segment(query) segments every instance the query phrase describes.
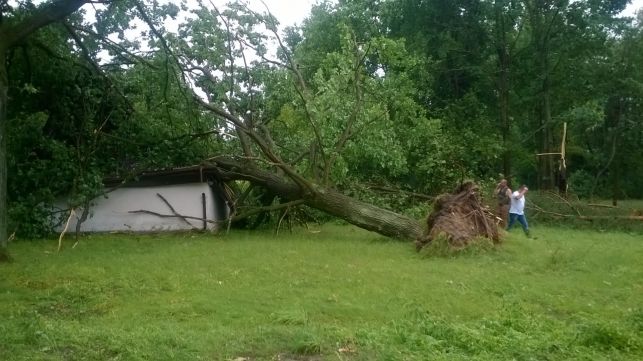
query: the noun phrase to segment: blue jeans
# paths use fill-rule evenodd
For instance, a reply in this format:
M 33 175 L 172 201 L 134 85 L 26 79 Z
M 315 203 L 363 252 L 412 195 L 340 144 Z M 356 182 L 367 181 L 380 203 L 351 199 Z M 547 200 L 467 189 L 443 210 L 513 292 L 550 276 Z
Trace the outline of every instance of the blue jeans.
M 514 213 L 509 213 L 509 223 L 506 230 L 510 230 L 515 222 L 516 222 L 517 219 L 520 224 L 521 224 L 524 231 L 528 236 L 529 234 L 529 230 L 527 221 L 525 215 L 521 215 Z

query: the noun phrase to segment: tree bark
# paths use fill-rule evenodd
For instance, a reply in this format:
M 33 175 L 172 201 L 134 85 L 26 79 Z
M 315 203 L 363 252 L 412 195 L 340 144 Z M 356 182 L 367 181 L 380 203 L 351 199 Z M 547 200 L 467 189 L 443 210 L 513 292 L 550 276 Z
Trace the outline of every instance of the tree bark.
M 245 180 L 268 189 L 284 200 L 289 201 L 302 200 L 305 205 L 322 211 L 342 219 L 361 228 L 378 233 L 384 236 L 406 241 L 414 241 L 423 237 L 423 230 L 419 221 L 391 211 L 358 200 L 344 195 L 333 189 L 319 186 L 315 186 L 314 191 L 303 189 L 295 183 L 272 172 L 259 168 L 248 162 L 241 162 L 229 157 L 220 157 L 212 162 L 217 176 L 224 180 L 230 181 L 235 180 Z
M 8 226 L 7 205 L 7 153 L 7 125 L 6 112 L 8 96 L 8 80 L 6 68 L 6 49 L 0 42 L 0 262 L 5 261 L 9 259 L 8 250 L 8 234 L 7 230 Z
M 608 99 L 606 106 L 606 120 L 608 127 L 612 134 L 612 159 L 613 161 L 608 164 L 609 174 L 611 185 L 612 205 L 617 206 L 620 193 L 619 180 L 620 182 L 620 170 L 622 166 L 621 161 L 621 153 L 618 146 L 621 136 L 620 132 L 621 130 L 621 119 L 623 111 L 624 102 L 620 96 L 613 96 Z
M 510 132 L 510 125 L 509 112 L 510 106 L 509 102 L 510 82 L 509 78 L 510 70 L 510 62 L 511 56 L 507 40 L 505 23 L 502 13 L 501 8 L 496 8 L 496 47 L 498 59 L 497 64 L 499 73 L 497 81 L 499 116 L 499 122 L 503 145 L 503 152 L 502 156 L 503 166 L 503 177 L 510 179 L 512 175 L 511 171 Z
M 528 14 L 528 21 L 532 28 L 532 41 L 537 59 L 536 64 L 539 86 L 537 110 L 538 126 L 537 138 L 541 153 L 551 153 L 553 145 L 552 122 L 552 94 L 550 57 L 555 53 L 550 50 L 552 35 L 556 31 L 555 27 L 565 7 L 565 3 L 551 3 L 540 1 L 525 1 Z M 539 188 L 546 190 L 554 189 L 555 180 L 554 173 L 555 169 L 552 156 L 543 156 L 538 159 L 538 178 Z
M 548 38 L 541 34 L 542 39 L 539 39 L 538 45 L 539 61 L 539 70 L 542 81 L 539 97 L 539 112 L 540 153 L 549 153 L 553 152 L 552 148 L 553 140 L 551 129 L 551 123 L 552 119 L 551 110 L 551 95 L 550 72 Z M 554 173 L 553 158 L 550 156 L 543 156 L 539 158 L 539 168 L 540 188 L 546 190 L 550 190 L 554 188 Z

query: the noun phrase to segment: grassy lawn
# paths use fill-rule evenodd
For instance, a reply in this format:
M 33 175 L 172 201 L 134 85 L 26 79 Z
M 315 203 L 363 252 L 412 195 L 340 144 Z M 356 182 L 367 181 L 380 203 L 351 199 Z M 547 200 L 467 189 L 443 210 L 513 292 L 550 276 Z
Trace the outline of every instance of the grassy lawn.
M 397 243 L 349 226 L 325 226 L 314 231 L 302 230 L 276 237 L 270 233 L 234 232 L 226 237 L 201 235 L 108 235 L 84 237 L 74 250 L 70 246 L 57 255 L 56 240 L 12 243 L 16 263 L 0 265 L 0 360 L 513 360 L 643 360 L 643 241 L 640 234 L 588 232 L 534 226 L 535 239 L 527 239 L 516 228 L 498 250 L 448 257 L 428 257 L 417 254 L 410 244 Z

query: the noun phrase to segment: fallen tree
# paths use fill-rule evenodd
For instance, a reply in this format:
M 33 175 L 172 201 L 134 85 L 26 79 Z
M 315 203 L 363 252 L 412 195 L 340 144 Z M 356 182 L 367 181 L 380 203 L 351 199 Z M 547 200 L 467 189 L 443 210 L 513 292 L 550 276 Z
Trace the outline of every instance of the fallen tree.
M 360 41 L 348 28 L 343 30 L 341 47 L 328 57 L 316 74 L 304 76 L 292 49 L 280 40 L 274 18 L 268 14 L 257 14 L 241 5 L 231 12 L 221 12 L 213 5 L 196 10 L 197 16 L 186 20 L 182 37 L 170 36 L 162 27 L 166 14 L 159 8 L 142 1 L 134 1 L 125 5 L 107 3 L 109 17 L 116 19 L 121 12 L 125 19 L 141 18 L 148 26 L 149 45 L 164 61 L 168 81 L 177 81 L 187 102 L 191 101 L 213 120 L 211 132 L 224 141 L 227 156 L 211 158 L 209 163 L 223 180 L 245 180 L 269 190 L 284 204 L 300 204 L 320 210 L 362 228 L 404 241 L 416 241 L 424 237 L 422 222 L 406 216 L 345 195 L 337 191 L 335 185 L 343 180 L 347 171 L 345 154 L 362 150 L 364 156 L 356 160 L 369 159 L 375 151 L 382 158 L 395 152 L 385 142 L 396 135 L 392 128 L 404 123 L 410 130 L 424 118 L 422 107 L 414 102 L 413 84 L 404 83 L 405 75 L 395 79 L 393 69 L 386 74 L 391 80 L 374 73 L 368 63 L 396 62 L 390 66 L 403 73 L 405 67 L 414 67 L 413 61 L 401 62 L 411 56 L 386 57 L 386 49 L 393 47 L 399 55 L 404 53 L 403 42 L 377 38 Z M 253 25 L 266 26 L 280 45 L 279 58 L 268 59 L 260 41 L 266 37 L 254 31 Z M 262 91 L 269 85 L 288 93 L 289 97 L 270 110 Z M 284 109 L 291 110 L 288 127 L 276 125 L 279 114 Z M 90 37 L 98 36 L 91 28 L 83 29 L 83 24 L 67 28 L 73 36 L 77 30 Z M 98 72 L 105 71 L 87 50 L 82 53 Z M 245 53 L 251 49 L 261 61 L 249 63 Z M 82 50 L 82 37 L 72 36 Z M 403 147 L 406 143 L 389 142 L 391 146 Z M 77 7 L 84 1 L 65 1 Z M 395 161 L 402 164 L 406 161 L 401 154 Z M 149 61 L 142 59 L 138 65 L 148 66 Z M 273 79 L 266 80 L 268 73 L 276 74 Z M 378 165 L 386 164 L 386 160 L 378 159 Z
M 302 204 L 322 211 L 342 219 L 361 228 L 376 232 L 385 236 L 406 241 L 415 241 L 423 237 L 423 231 L 420 222 L 416 220 L 395 212 L 378 207 L 344 195 L 333 189 L 312 184 L 306 187 L 302 187 L 288 178 L 272 170 L 263 169 L 250 162 L 241 161 L 231 157 L 218 157 L 210 160 L 207 165 L 216 172 L 216 176 L 224 181 L 245 180 L 269 190 L 275 194 L 281 199 L 289 202 L 301 200 Z
M 170 53 L 183 77 L 193 79 L 192 83 L 214 88 L 230 83 L 225 94 L 211 94 L 206 98 L 196 94 L 192 87 L 187 87 L 195 102 L 203 109 L 223 121 L 237 142 L 236 155 L 210 158 L 207 165 L 217 170 L 218 178 L 226 181 L 245 180 L 266 189 L 284 203 L 297 202 L 339 218 L 359 227 L 399 240 L 414 241 L 424 236 L 420 221 L 342 194 L 335 189 L 333 176 L 342 160 L 342 155 L 351 143 L 379 142 L 363 135 L 369 130 L 390 130 L 390 119 L 392 111 L 386 103 L 382 79 L 369 72 L 366 66 L 367 58 L 378 56 L 377 47 L 382 45 L 375 41 L 364 47 L 348 32 L 341 49 L 334 56 L 342 60 L 332 68 L 325 69 L 331 76 L 319 90 L 311 86 L 294 58 L 293 49 L 286 47 L 278 34 L 275 19 L 269 14 L 258 14 L 247 8 L 244 16 L 239 8 L 236 14 L 224 13 L 213 7 L 200 9 L 200 18 L 191 22 L 198 26 L 200 21 L 209 18 L 215 23 L 223 24 L 222 28 L 211 30 L 222 32 L 220 49 L 227 49 L 227 53 L 221 55 L 229 62 L 227 66 L 193 57 L 191 50 L 199 44 L 160 42 L 164 51 Z M 265 65 L 270 65 L 275 73 L 283 75 L 285 81 L 279 85 L 290 88 L 295 99 L 288 99 L 288 106 L 296 105 L 297 116 L 293 120 L 302 133 L 290 134 L 274 128 L 274 119 L 262 117 L 266 110 L 254 108 L 254 98 L 261 96 L 256 93 L 255 71 L 239 53 L 254 47 L 251 33 L 234 26 L 239 22 L 234 16 L 241 16 L 266 26 L 280 45 L 282 59 L 267 59 L 265 54 L 257 53 Z M 162 40 L 163 36 L 149 19 L 145 19 L 155 36 Z M 259 79 L 264 77 L 259 66 Z
M 303 131 L 298 134 L 283 133 L 283 128 L 273 128 L 274 119 L 260 116 L 266 111 L 253 108 L 255 93 L 254 70 L 243 57 L 239 63 L 239 51 L 253 47 L 251 39 L 240 35 L 248 32 L 233 30 L 237 19 L 214 8 L 200 10 L 199 19 L 193 21 L 197 27 L 206 17 L 225 26 L 218 30 L 223 32 L 221 49 L 228 49 L 227 54 L 222 54 L 230 65 L 223 67 L 206 59 L 194 58 L 189 49 L 197 45 L 183 42 L 172 47 L 149 19 L 144 19 L 162 45 L 163 50 L 171 54 L 170 59 L 174 59 L 182 77 L 193 79 L 193 84 L 208 84 L 206 88 L 230 84 L 225 94 L 210 94 L 205 98 L 195 93 L 193 88 L 187 87 L 195 102 L 203 109 L 225 122 L 225 128 L 234 132 L 238 144 L 236 156 L 220 156 L 209 159 L 207 166 L 216 170 L 218 178 L 225 181 L 245 180 L 266 189 L 284 203 L 296 202 L 342 219 L 356 226 L 396 239 L 415 242 L 424 242 L 431 239 L 435 230 L 450 231 L 446 226 L 450 219 L 447 213 L 436 216 L 427 238 L 420 221 L 342 194 L 335 189 L 333 176 L 349 145 L 358 143 L 387 151 L 382 145 L 381 134 L 389 134 L 396 123 L 413 122 L 421 111 L 419 105 L 414 113 L 395 108 L 402 103 L 407 108 L 414 104 L 411 93 L 403 95 L 399 88 L 385 89 L 390 84 L 368 70 L 367 62 L 376 60 L 385 63 L 388 59 L 378 58 L 386 47 L 394 44 L 376 39 L 361 45 L 351 32 L 345 32 L 341 49 L 333 55 L 333 59 L 341 59 L 326 69 L 321 69 L 311 87 L 294 58 L 293 49 L 286 47 L 279 37 L 274 17 L 257 14 L 246 8 L 248 18 L 263 24 L 271 31 L 280 46 L 282 57 L 278 59 L 267 59 L 264 54 L 258 54 L 264 63 L 275 67 L 274 71 L 284 75 L 285 82 L 279 86 L 289 86 L 295 98 L 288 101 L 284 106 L 296 106 L 296 116 L 289 118 Z M 481 213 L 471 218 L 468 214 L 453 222 L 473 220 L 477 233 L 460 232 L 452 237 L 455 245 L 464 244 L 487 229 L 485 235 L 498 240 L 497 229 L 493 223 L 484 226 L 487 219 L 480 203 L 470 196 L 453 196 L 445 210 L 459 209 L 462 213 L 472 211 Z M 402 98 L 390 102 L 391 91 Z M 371 139 L 364 134 L 372 129 L 376 129 Z M 472 192 L 472 183 L 467 185 L 466 192 Z M 412 117 L 395 119 L 396 114 Z M 234 64 L 243 64 L 239 69 Z

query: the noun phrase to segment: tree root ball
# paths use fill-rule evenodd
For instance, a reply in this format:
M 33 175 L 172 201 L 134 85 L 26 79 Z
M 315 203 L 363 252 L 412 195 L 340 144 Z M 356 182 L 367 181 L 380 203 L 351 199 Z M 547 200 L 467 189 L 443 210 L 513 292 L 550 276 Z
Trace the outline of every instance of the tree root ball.
M 495 244 L 500 242 L 497 218 L 491 210 L 483 204 L 479 188 L 473 181 L 467 181 L 458 186 L 453 193 L 443 194 L 435 200 L 433 210 L 427 218 L 427 232 L 424 237 L 416 242 L 416 247 L 418 251 L 439 237 L 447 239 L 451 247 L 461 248 L 482 237 L 490 239 Z

